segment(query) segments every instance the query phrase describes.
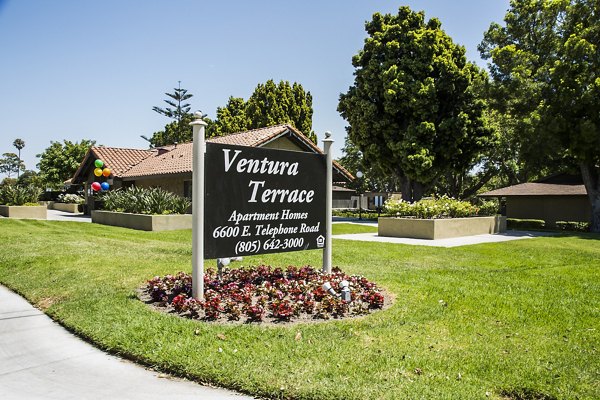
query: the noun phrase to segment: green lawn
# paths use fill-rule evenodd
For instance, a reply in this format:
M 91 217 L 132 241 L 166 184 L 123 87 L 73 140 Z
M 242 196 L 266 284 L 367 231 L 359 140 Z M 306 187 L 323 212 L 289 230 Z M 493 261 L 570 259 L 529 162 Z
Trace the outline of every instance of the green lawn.
M 191 270 L 191 231 L 149 233 L 92 224 L 0 219 L 0 282 L 24 295 L 61 323 L 105 349 L 162 370 L 190 378 L 269 397 L 313 399 L 600 399 L 600 235 L 541 238 L 450 249 L 334 240 L 333 263 L 350 274 L 361 274 L 378 283 L 396 298 L 393 307 L 360 319 L 288 326 L 219 325 L 183 319 L 154 312 L 136 298 L 135 291 L 148 277 Z M 311 251 L 247 257 L 242 264 L 301 265 L 319 266 L 322 252 Z M 335 234 L 364 229 L 335 224 Z

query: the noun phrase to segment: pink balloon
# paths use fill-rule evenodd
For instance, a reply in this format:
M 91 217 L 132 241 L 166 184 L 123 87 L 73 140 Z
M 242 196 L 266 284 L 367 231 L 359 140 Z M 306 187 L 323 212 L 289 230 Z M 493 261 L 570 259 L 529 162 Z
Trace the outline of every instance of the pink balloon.
M 101 184 L 98 182 L 93 182 L 91 186 L 92 190 L 95 191 L 100 191 L 101 189 Z

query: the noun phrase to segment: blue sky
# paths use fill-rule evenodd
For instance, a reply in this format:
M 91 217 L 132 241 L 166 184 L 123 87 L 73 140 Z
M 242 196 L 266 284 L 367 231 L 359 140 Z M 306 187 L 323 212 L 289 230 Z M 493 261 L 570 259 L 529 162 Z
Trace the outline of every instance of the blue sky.
M 143 148 L 148 146 L 139 135 L 149 136 L 169 121 L 151 110 L 154 105 L 163 106 L 164 92 L 172 92 L 178 81 L 195 96 L 190 100 L 194 110 L 200 109 L 214 119 L 217 106 L 224 106 L 229 96 L 248 98 L 257 84 L 269 79 L 300 82 L 313 96 L 313 127 L 321 141 L 325 130 L 333 131 L 335 158 L 340 157 L 345 135 L 345 122 L 336 111 L 339 94 L 346 91 L 353 82 L 352 56 L 362 47 L 365 36 L 364 24 L 374 12 L 395 13 L 401 4 L 425 12 L 426 18 L 437 17 L 442 21 L 442 28 L 458 43 L 466 47 L 468 58 L 484 67 L 476 48 L 491 21 L 502 22 L 510 0 L 425 0 L 417 1 L 353 0 L 254 1 L 118 0 L 87 1 L 75 0 L 0 0 L 0 153 L 17 151 L 11 144 L 16 137 L 26 141 L 22 156 L 28 169 L 35 169 L 38 160 L 35 156 L 49 146 L 51 141 L 91 139 L 108 146 Z

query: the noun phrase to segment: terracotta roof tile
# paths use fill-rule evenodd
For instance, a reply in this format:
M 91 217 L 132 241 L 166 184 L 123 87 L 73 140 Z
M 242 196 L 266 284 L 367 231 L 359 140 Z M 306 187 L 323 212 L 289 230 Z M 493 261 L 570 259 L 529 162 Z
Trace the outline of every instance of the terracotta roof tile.
M 571 195 L 586 195 L 587 193 L 584 185 L 572 184 L 555 184 L 543 183 L 529 182 L 490 191 L 479 195 L 481 197 L 494 197 L 517 196 L 543 196 L 550 195 L 554 196 Z
M 256 129 L 244 132 L 236 133 L 231 134 L 219 137 L 215 137 L 207 139 L 207 142 L 235 145 L 254 147 L 256 147 L 264 143 L 293 128 L 290 125 L 284 124 L 269 127 Z
M 108 168 L 110 168 L 114 176 L 119 177 L 123 176 L 128 170 L 152 154 L 152 152 L 148 150 L 144 150 L 124 148 L 104 147 L 92 147 L 91 150 L 95 158 L 102 160 Z
M 126 172 L 122 177 L 141 177 L 145 176 L 187 173 L 192 171 L 193 142 L 179 144 L 175 146 L 164 147 L 152 150 L 152 154 Z
M 91 157 L 102 159 L 113 172 L 114 176 L 124 178 L 133 178 L 157 175 L 164 175 L 184 173 L 190 173 L 192 169 L 193 144 L 189 142 L 176 145 L 166 146 L 149 150 L 145 150 L 105 147 L 92 147 L 86 158 L 88 165 Z M 322 154 L 322 150 L 300 132 L 290 125 L 286 124 L 274 126 L 207 139 L 208 142 L 253 147 L 259 147 L 291 131 L 295 139 L 312 149 L 315 153 Z M 334 161 L 335 168 L 349 180 L 353 179 L 352 175 L 338 163 Z M 80 174 L 79 169 L 75 176 Z

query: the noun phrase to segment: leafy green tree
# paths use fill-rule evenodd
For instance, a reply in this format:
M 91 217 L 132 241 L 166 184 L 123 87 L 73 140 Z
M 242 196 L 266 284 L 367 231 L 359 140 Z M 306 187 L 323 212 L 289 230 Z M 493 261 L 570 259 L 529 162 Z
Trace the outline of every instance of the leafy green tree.
M 14 178 L 5 177 L 0 183 L 0 189 L 5 186 L 13 186 L 17 184 L 17 180 Z
M 489 97 L 490 106 L 498 112 L 506 134 L 505 141 L 511 150 L 505 164 L 512 166 L 512 171 L 508 171 L 509 184 L 521 183 L 576 166 L 572 157 L 565 149 L 558 151 L 556 139 L 546 129 L 541 129 L 538 106 L 549 96 L 550 71 L 554 62 L 559 59 L 558 50 L 561 40 L 559 30 L 565 15 L 568 1 L 546 1 L 520 0 L 511 2 L 511 7 L 505 17 L 506 27 L 492 22 L 479 47 L 482 57 L 491 60 L 490 69 L 493 80 Z
M 520 119 L 520 146 L 526 159 L 532 163 L 544 158 L 561 167 L 576 165 L 582 174 L 592 209 L 591 231 L 600 232 L 600 139 L 600 115 L 597 108 L 600 103 L 600 82 L 597 74 L 600 69 L 600 53 L 597 46 L 600 41 L 600 2 L 596 0 L 557 0 L 549 1 L 513 0 L 504 20 L 506 25 L 492 24 L 486 33 L 480 47 L 482 56 L 491 60 L 492 74 L 498 94 L 496 107 L 509 117 L 516 116 Z
M 217 117 L 212 128 L 207 130 L 213 135 L 218 136 L 285 123 L 289 123 L 299 130 L 316 143 L 316 135 L 312 129 L 312 95 L 304 90 L 301 84 L 295 83 L 291 84 L 287 81 L 282 81 L 276 85 L 273 80 L 269 80 L 264 84 L 258 84 L 248 101 L 241 98 L 230 97 L 226 106 L 217 108 Z
M 345 144 L 342 150 L 343 156 L 337 160 L 340 164 L 357 178 L 346 186 L 363 193 L 367 191 L 382 192 L 396 192 L 400 190 L 399 183 L 394 176 L 387 175 L 376 166 L 367 166 L 364 162 L 363 155 L 357 147 L 346 135 Z M 357 175 L 358 170 L 363 173 L 363 177 L 358 179 Z
M 214 131 L 213 129 L 214 136 L 222 136 L 227 134 L 249 130 L 251 125 L 251 121 L 246 114 L 246 103 L 243 98 L 238 98 L 230 96 L 225 107 L 218 107 L 216 113 L 216 119 L 214 125 Z
M 16 184 L 20 186 L 33 186 L 37 187 L 41 189 L 45 189 L 45 185 L 40 175 L 35 171 L 29 170 L 25 170 L 19 177 Z
M 19 163 L 21 160 L 21 155 L 20 157 L 21 150 L 25 147 L 25 143 L 23 139 L 18 138 L 14 140 L 13 145 L 18 151 L 18 155 Z M 19 176 L 20 170 L 17 170 L 17 179 Z
M 255 129 L 283 123 L 289 123 L 299 130 L 316 143 L 316 135 L 312 129 L 312 117 L 313 113 L 312 104 L 312 96 L 310 92 L 306 92 L 301 84 L 295 83 L 292 85 L 287 81 L 281 81 L 276 85 L 273 80 L 269 80 L 264 84 L 258 84 L 253 93 L 248 100 L 246 106 L 246 115 L 250 122 L 249 129 Z
M 396 177 L 401 183 L 403 199 L 414 202 L 431 190 L 436 182 L 444 175 L 468 171 L 477 163 L 481 153 L 495 140 L 494 131 L 488 127 L 485 115 L 486 103 L 478 95 L 487 78 L 486 74 L 474 64 L 466 61 L 465 49 L 457 44 L 442 30 L 440 21 L 434 17 L 425 23 L 424 12 L 414 12 L 408 7 L 400 7 L 397 15 L 375 13 L 365 27 L 368 35 L 363 48 L 352 60 L 355 71 L 355 81 L 346 94 L 341 94 L 338 110 L 350 125 L 349 138 L 363 154 L 367 165 L 376 166 L 388 175 Z
M 193 119 L 193 114 L 186 114 L 178 121 L 174 121 L 167 124 L 162 131 L 155 132 L 149 140 L 152 147 L 159 147 L 177 143 L 188 142 L 192 140 L 193 133 L 192 128 L 189 124 Z
M 0 160 L 0 173 L 4 173 L 10 178 L 13 173 L 17 173 L 17 174 L 21 171 L 25 170 L 25 165 L 17 154 L 9 152 L 7 153 L 3 153 L 3 157 Z
M 89 148 L 96 143 L 92 140 L 82 140 L 78 142 L 63 140 L 63 143 L 55 141 L 51 141 L 51 145 L 45 149 L 43 153 L 37 155 L 40 160 L 37 166 L 40 172 L 40 176 L 47 187 L 54 189 L 60 189 L 65 181 L 71 178 L 78 168 Z

